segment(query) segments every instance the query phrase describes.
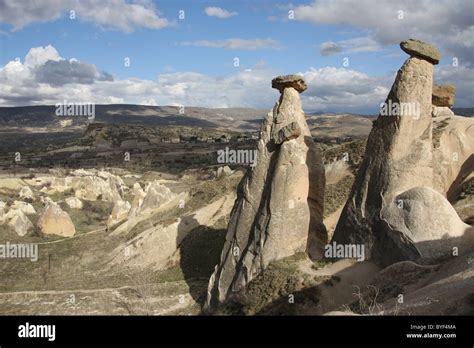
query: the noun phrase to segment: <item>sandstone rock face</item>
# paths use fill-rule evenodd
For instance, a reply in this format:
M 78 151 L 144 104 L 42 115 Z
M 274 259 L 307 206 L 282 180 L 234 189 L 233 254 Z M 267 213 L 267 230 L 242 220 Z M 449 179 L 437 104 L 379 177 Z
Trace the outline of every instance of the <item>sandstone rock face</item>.
M 29 203 L 28 203 L 21 201 L 14 201 L 11 207 L 11 209 L 20 211 L 27 215 L 36 215 L 37 213 L 34 207 Z
M 310 134 L 301 105 L 298 90 L 304 90 L 306 85 L 300 76 L 285 76 L 272 80 L 272 87 L 282 90 L 281 98 L 265 119 L 261 127 L 256 166 L 250 167 L 239 185 L 237 196 L 231 215 L 225 243 L 220 262 L 210 280 L 205 310 L 212 310 L 230 298 L 234 292 L 242 291 L 249 281 L 267 267 L 270 262 L 292 255 L 297 252 L 307 250 L 314 257 L 320 256 L 324 245 L 327 241 L 327 233 L 322 221 L 325 179 L 323 163 Z M 299 135 L 292 130 L 299 129 Z
M 432 104 L 435 106 L 443 107 L 447 107 L 451 108 L 454 104 L 455 92 L 455 86 L 451 85 L 434 85 L 433 87 Z
M 440 59 L 440 54 L 439 50 L 435 47 L 419 40 L 411 39 L 403 41 L 400 44 L 401 49 L 413 57 L 417 57 L 423 59 L 424 59 L 433 64 L 438 64 Z
M 132 191 L 134 198 L 132 202 L 130 214 L 132 216 L 136 216 L 138 213 L 138 211 L 142 204 L 145 196 L 146 195 L 139 183 L 135 183 L 133 186 Z
M 121 222 L 126 219 L 131 208 L 131 204 L 127 201 L 117 201 L 114 206 L 110 216 L 109 217 L 107 221 L 107 226 L 113 226 Z
M 461 221 L 445 196 L 455 196 L 456 187 L 474 170 L 473 143 L 474 120 L 460 116 L 431 117 L 431 98 L 433 65 L 427 60 L 418 58 L 419 53 L 410 57 L 399 71 L 387 101 L 399 103 L 419 103 L 419 118 L 379 116 L 369 136 L 366 153 L 348 200 L 344 208 L 332 239 L 338 244 L 364 244 L 367 255 L 377 262 L 386 265 L 403 260 L 420 258 L 437 258 L 451 255 L 453 246 L 459 249 L 474 247 L 471 228 Z
M 454 115 L 454 113 L 449 107 L 445 107 L 433 106 L 432 109 L 432 117 L 449 117 Z
M 20 198 L 25 199 L 34 200 L 35 198 L 34 194 L 33 192 L 29 186 L 23 186 L 19 193 Z
M 83 177 L 76 177 L 72 179 L 71 186 L 74 190 L 76 198 L 92 201 L 94 201 L 100 198 L 101 200 L 110 202 L 114 202 L 122 199 L 119 189 L 119 187 L 115 181 L 110 179 L 106 180 L 96 176 L 85 176 Z
M 219 167 L 216 172 L 216 177 L 218 178 L 224 176 L 228 176 L 232 174 L 233 174 L 233 172 L 229 166 L 222 166 L 224 167 Z
M 25 236 L 28 232 L 30 230 L 34 228 L 34 226 L 26 215 L 26 214 L 19 210 L 15 210 L 11 209 L 8 213 L 6 219 L 4 220 L 8 220 L 8 226 L 12 229 L 20 236 Z
M 125 265 L 142 269 L 145 267 L 151 267 L 154 269 L 165 269 L 169 267 L 171 262 L 176 263 L 179 258 L 179 248 L 182 242 L 192 231 L 200 226 L 212 226 L 220 219 L 229 214 L 236 195 L 232 193 L 217 200 L 189 214 L 184 215 L 168 225 L 157 225 L 147 229 L 128 242 L 125 247 L 121 246 L 115 250 L 113 264 Z
M 5 219 L 6 205 L 7 204 L 2 201 L 0 201 L 0 225 L 4 223 Z
M 104 171 L 87 171 L 83 169 L 79 169 L 72 172 L 73 175 L 62 178 L 60 177 L 56 177 L 51 180 L 50 188 L 44 188 L 39 191 L 49 194 L 52 194 L 56 192 L 60 192 L 62 193 L 69 190 L 73 190 L 76 198 L 84 200 L 95 201 L 99 199 L 110 202 L 121 200 L 126 186 L 120 177 Z
M 66 237 L 72 237 L 75 233 L 75 227 L 69 215 L 65 212 L 56 204 L 56 203 L 52 203 L 48 205 L 38 221 L 38 226 L 43 234 L 52 234 L 61 236 Z
M 81 200 L 75 197 L 70 197 L 65 200 L 65 201 L 68 206 L 72 209 L 79 209 L 79 210 L 83 208 L 83 204 Z
M 167 186 L 161 184 L 157 181 L 149 183 L 145 190 L 145 195 L 142 203 L 139 209 L 139 214 L 146 214 L 152 211 L 158 207 L 167 203 L 168 203 L 176 197 Z
M 380 219 L 380 213 L 384 206 L 385 202 L 392 202 L 395 196 L 414 187 L 421 186 L 433 187 L 432 121 L 431 108 L 433 66 L 428 60 L 412 57 L 407 60 L 399 71 L 385 103 L 409 103 L 405 105 L 417 105 L 419 109 L 418 117 L 406 116 L 386 116 L 380 115 L 374 124 L 367 143 L 367 149 L 348 200 L 344 208 L 334 234 L 333 241 L 339 244 L 365 244 L 365 254 L 372 258 L 387 261 L 383 256 L 386 248 L 383 243 L 387 238 L 386 223 Z
M 272 80 L 272 88 L 278 89 L 281 94 L 285 88 L 290 87 L 294 88 L 294 89 L 300 93 L 301 93 L 307 89 L 307 87 L 306 83 L 302 77 L 297 75 L 286 75 L 282 76 L 279 76 Z
M 457 195 L 459 187 L 465 178 L 474 172 L 474 118 L 470 117 L 455 116 L 445 118 L 433 118 L 434 125 L 433 148 L 434 176 L 434 180 L 432 188 L 446 195 L 450 201 Z
M 390 255 L 389 259 L 390 263 L 397 255 L 402 260 L 410 259 L 414 260 L 420 257 L 427 259 L 434 259 L 442 257 L 448 257 L 453 255 L 453 248 L 457 248 L 459 253 L 463 253 L 474 247 L 474 228 L 462 222 L 458 216 L 455 210 L 442 194 L 428 187 L 415 187 L 396 196 L 392 201 L 385 205 L 381 212 L 381 217 L 387 224 L 388 234 L 396 247 L 386 251 L 385 256 Z

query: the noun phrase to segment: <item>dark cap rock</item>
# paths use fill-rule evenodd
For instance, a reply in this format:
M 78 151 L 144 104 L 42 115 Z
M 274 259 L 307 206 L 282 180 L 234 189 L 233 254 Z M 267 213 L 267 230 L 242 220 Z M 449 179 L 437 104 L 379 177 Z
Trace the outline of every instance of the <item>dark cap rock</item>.
M 282 76 L 279 76 L 273 79 L 272 82 L 272 88 L 278 89 L 281 93 L 286 87 L 291 87 L 295 89 L 300 93 L 301 93 L 307 89 L 307 85 L 302 76 L 296 75 L 286 75 Z
M 434 64 L 438 64 L 441 57 L 438 48 L 431 45 L 422 41 L 414 39 L 409 39 L 401 42 L 400 46 L 402 50 L 411 56 L 413 56 L 424 59 Z
M 443 107 L 452 107 L 454 104 L 455 90 L 456 90 L 454 85 L 433 85 L 432 98 L 432 104 L 436 106 Z

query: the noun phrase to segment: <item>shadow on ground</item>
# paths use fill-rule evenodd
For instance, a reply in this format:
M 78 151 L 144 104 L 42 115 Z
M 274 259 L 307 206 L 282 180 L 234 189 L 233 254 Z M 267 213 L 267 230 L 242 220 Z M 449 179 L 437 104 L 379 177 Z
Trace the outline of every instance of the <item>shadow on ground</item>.
M 208 282 L 210 277 L 214 271 L 215 266 L 218 264 L 222 249 L 224 244 L 226 232 L 224 228 L 218 229 L 200 225 L 189 232 L 187 225 L 191 222 L 187 221 L 180 224 L 178 231 L 179 257 L 179 264 L 186 282 L 189 287 L 190 294 L 197 303 L 202 307 L 206 298 Z

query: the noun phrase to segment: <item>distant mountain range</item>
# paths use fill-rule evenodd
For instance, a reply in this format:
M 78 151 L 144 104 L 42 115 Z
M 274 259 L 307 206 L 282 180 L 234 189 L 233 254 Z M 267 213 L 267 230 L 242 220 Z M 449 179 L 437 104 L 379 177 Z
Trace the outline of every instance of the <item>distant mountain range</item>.
M 4 129 L 27 128 L 31 130 L 40 129 L 44 131 L 69 131 L 83 129 L 88 123 L 93 122 L 111 124 L 132 124 L 154 126 L 166 125 L 214 128 L 222 128 L 245 131 L 258 129 L 262 120 L 269 110 L 246 108 L 230 108 L 214 109 L 199 107 L 159 106 L 153 106 L 119 104 L 95 105 L 95 118 L 89 122 L 86 116 L 57 116 L 55 105 L 11 107 L 0 107 L 0 126 Z M 337 113 L 325 113 L 315 112 L 307 114 L 308 122 L 311 128 L 320 127 L 323 132 L 326 125 L 334 129 L 335 123 L 338 128 L 357 127 L 357 133 L 365 134 L 372 123 L 368 120 L 375 115 L 360 115 Z M 474 108 L 455 108 L 454 112 L 459 115 L 468 116 L 474 116 Z M 350 133 L 350 128 L 346 132 Z

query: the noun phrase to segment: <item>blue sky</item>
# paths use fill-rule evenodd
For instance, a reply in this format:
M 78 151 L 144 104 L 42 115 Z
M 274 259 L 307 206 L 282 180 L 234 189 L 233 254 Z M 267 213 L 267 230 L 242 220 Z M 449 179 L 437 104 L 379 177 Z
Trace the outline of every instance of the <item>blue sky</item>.
M 15 3 L 7 0 L 0 0 L 5 10 L 0 16 L 0 80 L 5 86 L 0 92 L 0 105 L 36 104 L 53 103 L 55 98 L 66 96 L 99 103 L 115 102 L 151 104 L 176 104 L 215 107 L 271 107 L 276 95 L 269 87 L 271 78 L 277 74 L 302 73 L 311 87 L 302 97 L 306 109 L 326 111 L 374 112 L 385 97 L 397 70 L 408 56 L 399 49 L 399 41 L 412 36 L 429 41 L 440 48 L 443 57 L 434 80 L 457 84 L 457 106 L 471 106 L 473 69 L 471 64 L 474 33 L 474 23 L 465 14 L 473 2 L 425 1 L 357 1 L 339 0 L 278 2 L 274 1 L 141 1 L 109 0 L 81 5 L 76 0 Z M 445 11 L 446 18 L 437 25 L 428 22 L 436 9 Z M 41 57 L 37 65 L 25 64 L 31 48 L 42 48 L 29 55 Z M 64 75 L 65 79 L 47 80 L 51 73 Z M 108 82 L 98 77 L 103 71 L 113 76 Z M 462 62 L 455 67 L 452 63 L 453 56 Z M 76 19 L 69 18 L 71 8 L 75 10 Z M 130 58 L 130 67 L 124 66 L 125 57 Z M 43 69 L 47 56 L 53 60 Z M 234 58 L 239 58 L 239 67 L 234 66 Z M 78 60 L 78 64 L 68 64 L 70 59 Z M 20 57 L 20 66 L 11 62 Z M 185 19 L 179 18 L 180 11 L 184 11 Z M 52 64 L 62 59 L 64 64 Z M 89 79 L 86 73 L 96 74 Z M 346 57 L 349 64 L 342 65 Z M 12 77 L 18 75 L 19 82 Z

